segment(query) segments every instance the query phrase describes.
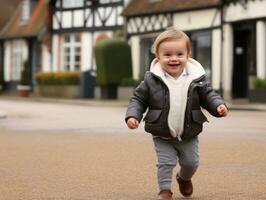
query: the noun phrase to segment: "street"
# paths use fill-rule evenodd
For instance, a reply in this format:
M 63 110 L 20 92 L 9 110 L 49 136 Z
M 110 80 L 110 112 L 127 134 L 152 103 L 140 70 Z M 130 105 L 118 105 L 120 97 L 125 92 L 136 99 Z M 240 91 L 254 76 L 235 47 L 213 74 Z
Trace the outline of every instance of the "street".
M 158 192 L 156 180 L 156 160 L 150 135 L 143 130 L 143 124 L 136 130 L 129 130 L 124 122 L 125 106 L 112 106 L 107 104 L 87 105 L 70 104 L 0 99 L 0 110 L 7 114 L 7 118 L 0 118 L 0 200 L 155 200 Z M 261 200 L 266 199 L 266 112 L 254 111 L 231 111 L 227 118 L 217 119 L 206 113 L 210 123 L 204 123 L 204 130 L 199 137 L 201 159 L 199 169 L 193 178 L 194 192 L 190 199 L 211 200 Z M 179 193 L 177 184 L 173 177 L 173 189 L 175 200 L 184 198 Z M 179 171 L 177 165 L 175 172 Z

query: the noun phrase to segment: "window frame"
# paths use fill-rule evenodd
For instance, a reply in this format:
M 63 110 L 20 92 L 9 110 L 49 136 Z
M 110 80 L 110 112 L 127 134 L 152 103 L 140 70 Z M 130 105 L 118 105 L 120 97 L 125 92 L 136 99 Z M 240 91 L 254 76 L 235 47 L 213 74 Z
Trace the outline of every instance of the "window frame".
M 21 43 L 22 42 L 17 41 L 12 43 L 12 59 L 11 76 L 11 80 L 14 81 L 20 81 L 21 77 L 21 73 L 23 62 L 23 47 Z
M 84 0 L 62 0 L 62 7 L 65 8 L 70 8 L 83 7 L 84 5 Z
M 206 72 L 206 76 L 208 81 L 211 82 L 212 78 L 212 41 L 212 30 L 201 30 L 197 31 L 189 32 L 188 35 L 190 37 L 192 48 L 192 57 L 196 59 L 197 61 L 201 63 L 203 67 Z M 198 38 L 203 36 L 207 36 L 209 40 L 208 41 L 208 49 L 209 47 L 208 55 L 205 57 L 209 58 L 208 63 L 210 65 L 206 66 L 205 63 L 201 60 L 199 58 L 199 53 L 204 51 L 197 51 L 199 47 L 197 46 L 200 45 L 200 42 L 198 42 Z M 192 38 L 195 37 L 196 39 Z M 209 73 L 208 71 L 209 69 Z
M 62 49 L 61 60 L 62 65 L 61 69 L 64 71 L 80 71 L 81 69 L 81 35 L 77 33 L 73 34 L 64 34 L 62 37 Z M 78 36 L 78 41 L 76 40 L 77 38 Z M 79 57 L 79 59 L 76 58 Z

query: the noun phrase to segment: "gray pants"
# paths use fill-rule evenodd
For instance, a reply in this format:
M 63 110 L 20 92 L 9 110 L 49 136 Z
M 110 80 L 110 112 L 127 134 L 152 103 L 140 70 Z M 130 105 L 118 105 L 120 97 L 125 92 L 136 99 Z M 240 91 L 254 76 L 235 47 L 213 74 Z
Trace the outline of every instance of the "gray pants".
M 194 138 L 188 141 L 179 141 L 176 139 L 166 140 L 158 137 L 154 137 L 153 139 L 156 153 L 157 157 L 157 173 L 159 189 L 162 190 L 167 189 L 171 189 L 172 176 L 173 170 L 176 165 L 178 160 L 180 167 L 179 176 L 184 180 L 190 180 L 196 171 L 198 167 L 199 163 L 198 138 Z

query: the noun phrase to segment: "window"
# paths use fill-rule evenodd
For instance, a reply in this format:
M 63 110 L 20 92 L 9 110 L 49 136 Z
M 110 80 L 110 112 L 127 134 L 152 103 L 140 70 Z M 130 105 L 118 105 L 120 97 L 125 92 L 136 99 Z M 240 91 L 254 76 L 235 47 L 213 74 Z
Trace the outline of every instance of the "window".
M 63 70 L 70 71 L 80 71 L 81 54 L 81 50 L 80 35 L 78 34 L 68 34 L 63 36 L 63 40 L 62 47 L 63 49 L 62 54 L 62 60 Z
M 22 44 L 19 42 L 14 42 L 13 45 L 12 52 L 12 56 L 11 77 L 12 75 L 11 79 L 14 81 L 19 81 L 21 78 L 21 73 L 23 61 L 22 59 L 23 59 L 22 55 L 23 53 Z
M 154 3 L 162 1 L 163 0 L 149 0 L 149 3 Z
M 139 75 L 141 80 L 143 78 L 146 71 L 149 71 L 150 65 L 155 56 L 154 55 L 151 51 L 151 48 L 155 39 L 156 38 L 150 37 L 152 38 L 145 38 L 141 39 L 140 44 L 141 42 L 141 57 L 140 73 Z
M 24 0 L 22 3 L 22 8 L 21 13 L 22 11 L 21 16 L 21 23 L 23 24 L 27 23 L 28 19 L 29 21 L 30 15 L 30 0 Z
M 22 4 L 21 13 L 21 25 L 22 25 L 26 24 L 29 20 L 31 16 L 32 12 L 35 7 L 37 3 L 37 1 L 35 0 L 23 0 Z
M 82 7 L 84 2 L 84 0 L 63 0 L 63 7 L 66 8 L 78 7 Z
M 195 32 L 191 34 L 190 35 L 191 40 L 192 44 L 192 57 L 199 61 L 204 68 L 206 73 L 207 78 L 210 82 L 211 78 L 211 32 L 209 31 L 198 31 L 200 32 Z

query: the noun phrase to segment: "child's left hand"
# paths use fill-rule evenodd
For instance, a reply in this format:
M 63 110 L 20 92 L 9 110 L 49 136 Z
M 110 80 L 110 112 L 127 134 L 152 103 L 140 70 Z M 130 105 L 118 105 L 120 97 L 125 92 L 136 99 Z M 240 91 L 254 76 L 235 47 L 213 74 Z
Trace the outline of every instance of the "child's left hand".
M 219 116 L 226 117 L 228 115 L 228 111 L 227 107 L 223 104 L 219 105 L 217 108 L 217 112 L 221 115 Z

